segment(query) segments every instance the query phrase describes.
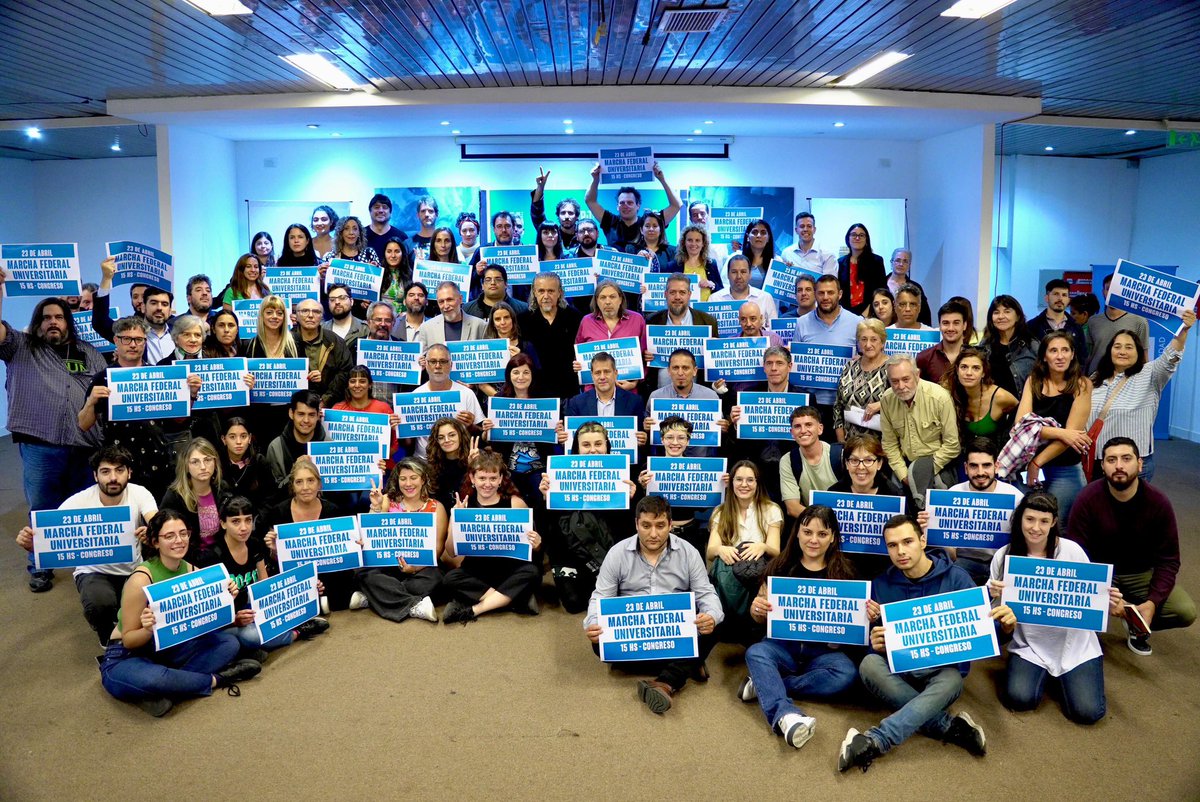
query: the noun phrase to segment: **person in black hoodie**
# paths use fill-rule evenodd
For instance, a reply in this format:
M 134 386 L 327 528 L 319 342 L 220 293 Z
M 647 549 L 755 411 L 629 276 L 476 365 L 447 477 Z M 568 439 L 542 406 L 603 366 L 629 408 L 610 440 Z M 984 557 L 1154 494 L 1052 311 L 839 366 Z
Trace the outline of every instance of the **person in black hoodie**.
M 307 443 L 314 441 L 325 441 L 329 437 L 320 422 L 321 414 L 321 397 L 311 390 L 299 390 L 294 393 L 289 401 L 287 413 L 290 421 L 279 436 L 272 440 L 266 452 L 266 461 L 270 469 L 277 491 L 286 491 L 293 465 L 299 457 L 307 457 Z
M 220 460 L 222 476 L 231 494 L 248 498 L 259 510 L 279 500 L 279 489 L 265 457 L 256 448 L 246 419 L 239 416 L 232 416 L 222 426 L 221 440 L 224 446 Z

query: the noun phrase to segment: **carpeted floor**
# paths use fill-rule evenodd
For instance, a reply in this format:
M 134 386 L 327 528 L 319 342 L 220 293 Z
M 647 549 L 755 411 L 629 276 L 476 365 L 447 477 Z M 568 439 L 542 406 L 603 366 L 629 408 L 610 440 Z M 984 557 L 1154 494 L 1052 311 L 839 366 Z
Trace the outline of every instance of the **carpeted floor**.
M 260 677 L 242 684 L 240 699 L 223 694 L 182 704 L 160 721 L 109 697 L 101 688 L 94 658 L 100 651 L 83 619 L 69 572 L 59 571 L 54 590 L 37 596 L 26 590 L 23 552 L 10 541 L 26 515 L 20 488 L 20 462 L 8 437 L 0 443 L 0 518 L 7 547 L 0 546 L 0 604 L 6 612 L 6 645 L 1 651 L 0 800 L 213 799 L 644 799 L 930 799 L 1200 800 L 1200 699 L 1200 628 L 1154 636 L 1152 658 L 1138 658 L 1126 648 L 1115 624 L 1104 638 L 1109 716 L 1091 729 L 1070 724 L 1050 698 L 1034 713 L 1012 714 L 996 701 L 1000 659 L 976 663 L 955 709 L 967 710 L 987 731 L 989 754 L 981 759 L 917 735 L 866 772 L 837 773 L 836 754 L 847 727 L 867 728 L 883 713 L 857 705 L 804 704 L 819 722 L 813 739 L 798 752 L 770 733 L 757 707 L 733 698 L 744 671 L 740 649 L 721 646 L 708 661 L 712 679 L 705 685 L 688 684 L 666 716 L 655 716 L 635 700 L 635 679 L 598 664 L 581 631 L 580 619 L 549 603 L 537 619 L 499 614 L 464 627 L 414 621 L 393 625 L 365 610 L 334 613 L 329 634 L 275 653 Z M 1159 485 L 1173 498 L 1183 533 L 1183 586 L 1200 595 L 1200 445 L 1168 441 L 1159 445 Z

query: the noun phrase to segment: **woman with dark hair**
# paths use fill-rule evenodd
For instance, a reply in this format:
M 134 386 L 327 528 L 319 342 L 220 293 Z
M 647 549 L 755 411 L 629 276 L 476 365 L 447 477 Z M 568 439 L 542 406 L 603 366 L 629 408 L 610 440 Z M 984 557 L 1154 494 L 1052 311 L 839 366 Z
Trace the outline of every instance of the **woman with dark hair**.
M 878 319 L 886 329 L 897 322 L 895 299 L 891 291 L 886 287 L 879 287 L 872 292 L 869 304 L 861 315 L 866 319 Z
M 238 258 L 230 280 L 226 287 L 218 296 L 222 307 L 232 309 L 232 303 L 236 300 L 241 300 L 265 298 L 271 293 L 264 280 L 262 266 L 257 257 L 252 253 L 247 253 Z
M 426 453 L 426 458 L 430 468 L 429 493 L 448 509 L 454 505 L 456 494 L 466 477 L 472 446 L 472 441 L 465 426 L 455 418 L 440 418 L 432 425 Z
M 434 230 L 431 238 L 427 260 L 437 262 L 459 263 L 458 246 L 452 229 L 448 227 L 439 227 Z
M 556 224 L 548 221 L 543 221 L 538 227 L 538 262 L 562 259 L 564 253 L 560 228 Z
M 556 447 L 553 443 L 529 441 L 511 442 L 491 442 L 491 430 L 496 426 L 492 418 L 485 418 L 481 423 L 483 438 L 489 441 L 490 448 L 502 456 L 522 497 L 537 501 L 541 498 L 537 490 L 546 467 L 548 457 Z M 505 382 L 494 395 L 500 398 L 531 399 L 540 397 L 537 388 L 537 364 L 529 354 L 519 353 L 511 358 L 505 370 Z
M 446 539 L 443 561 L 453 567 L 445 575 L 444 584 L 452 599 L 445 609 L 443 619 L 446 624 L 458 622 L 465 624 L 475 620 L 480 615 L 507 607 L 536 614 L 535 585 L 540 579 L 541 537 L 535 530 L 526 535 L 534 553 L 533 562 L 503 557 L 457 556 L 453 537 Z M 501 456 L 492 452 L 481 452 L 472 457 L 467 478 L 456 498 L 455 508 L 473 508 L 518 509 L 527 507 L 510 479 L 508 471 Z
M 313 248 L 319 260 L 324 261 L 325 257 L 334 249 L 332 233 L 337 227 L 339 220 L 337 213 L 328 205 L 320 205 L 314 209 L 311 220 L 313 236 Z
M 826 699 L 840 695 L 853 685 L 858 675 L 856 663 L 837 645 L 765 638 L 747 649 L 746 661 L 749 674 L 738 688 L 738 698 L 745 702 L 758 701 L 770 727 L 790 745 L 799 749 L 812 736 L 816 722 L 791 701 L 798 697 Z M 772 576 L 807 579 L 849 580 L 856 578 L 853 568 L 841 549 L 840 526 L 832 509 L 821 505 L 810 505 L 803 510 L 781 553 L 768 564 L 763 582 L 750 608 L 750 614 L 757 623 L 765 625 L 772 606 L 769 600 L 767 579 Z
M 285 249 L 275 262 L 278 267 L 306 267 L 317 266 L 319 262 L 309 230 L 304 224 L 294 223 L 287 227 L 284 238 Z
M 715 259 L 709 256 L 710 239 L 707 232 L 701 225 L 687 225 L 680 234 L 680 246 L 676 249 L 674 264 L 660 262 L 657 269 L 661 272 L 680 272 L 698 277 L 702 301 L 707 301 L 712 293 L 723 289 L 723 282 Z
M 987 318 L 980 346 L 988 355 L 989 367 L 994 382 L 1015 396 L 1020 397 L 1026 381 L 1037 359 L 1032 338 L 1027 326 L 1025 315 L 1019 301 L 1010 295 L 1000 295 L 993 299 L 987 311 Z
M 235 358 L 242 355 L 239 320 L 231 308 L 222 308 L 210 319 L 210 331 L 203 344 L 203 358 Z
M 150 521 L 142 548 L 143 563 L 136 568 L 124 585 L 117 622 L 100 664 L 102 685 L 115 699 L 136 703 L 156 718 L 165 715 L 177 700 L 210 695 L 214 688 L 228 687 L 232 696 L 241 695 L 236 683 L 252 678 L 261 671 L 261 664 L 253 660 L 236 660 L 241 647 L 234 633 L 227 629 L 213 631 L 166 649 L 155 651 L 153 631 L 158 622 L 144 590 L 149 585 L 177 578 L 194 570 L 185 558 L 189 550 L 189 530 L 178 511 L 161 509 Z M 228 591 L 236 598 L 238 589 L 231 579 Z
M 1001 698 L 1005 706 L 1014 711 L 1032 711 L 1040 704 L 1047 678 L 1052 677 L 1059 682 L 1064 715 L 1073 722 L 1089 725 L 1101 720 L 1106 712 L 1103 672 L 1103 655 L 1096 633 L 1088 630 L 1022 624 L 1018 621 L 1012 631 Z M 988 585 L 994 608 L 1003 607 L 1011 614 L 1011 610 L 999 602 L 1005 586 L 1003 581 L 1007 556 L 1016 556 L 1076 562 L 1090 562 L 1085 550 L 1073 541 L 1061 537 L 1059 506 L 1052 494 L 1035 492 L 1024 497 L 1012 514 L 1010 543 L 997 550 L 992 560 Z M 1110 587 L 1110 615 L 1123 616 L 1124 604 L 1119 588 Z
M 1182 313 L 1182 328 L 1159 357 L 1148 363 L 1140 336 L 1127 328 L 1115 333 L 1107 351 L 1101 357 L 1092 380 L 1096 389 L 1092 395 L 1088 419 L 1088 429 L 1103 416 L 1102 442 L 1118 435 L 1134 439 L 1143 460 L 1141 478 L 1152 481 L 1155 471 L 1153 426 L 1165 386 L 1175 374 L 1184 352 L 1188 335 L 1196 320 L 1196 313 L 1189 309 Z M 1091 476 L 1100 476 L 1098 461 Z
M 403 310 L 405 289 L 411 281 L 413 271 L 409 256 L 401 241 L 398 237 L 391 237 L 385 243 L 382 258 L 382 265 L 385 269 L 381 289 L 381 297 L 392 302 L 397 309 Z
M 873 252 L 869 233 L 864 224 L 854 223 L 847 231 L 844 240 L 850 252 L 838 259 L 838 276 L 842 291 L 841 305 L 850 311 L 861 315 L 869 304 L 875 290 L 887 286 L 886 272 L 882 258 Z
M 1032 487 L 1039 482 L 1039 471 L 1044 473 L 1046 491 L 1056 496 L 1063 520 L 1067 522 L 1074 499 L 1086 482 L 1080 460 L 1091 442 L 1086 429 L 1093 390 L 1092 383 L 1084 374 L 1074 347 L 1074 339 L 1068 331 L 1054 331 L 1042 338 L 1036 362 L 1026 382 L 1016 414 L 1017 421 L 1030 414 L 1055 420 L 1058 426 L 1041 426 L 1039 436 L 1046 443 L 1028 464 L 1027 484 Z
M 458 217 L 455 226 L 459 234 L 460 242 L 457 249 L 459 262 L 470 263 L 479 247 L 479 225 L 477 215 L 472 212 L 461 212 Z
M 1012 424 L 1011 414 L 1020 403 L 1014 395 L 992 381 L 987 353 L 979 348 L 965 345 L 940 383 L 950 393 L 955 409 L 958 422 L 960 443 L 967 444 L 977 437 L 986 437 L 1000 447 L 1007 441 Z
M 598 280 L 590 306 L 590 313 L 583 317 L 575 338 L 577 344 L 635 336 L 643 353 L 648 350 L 645 318 L 639 312 L 628 310 L 626 296 L 617 283 L 608 279 Z M 618 381 L 620 388 L 636 392 L 637 380 Z M 577 360 L 573 365 L 577 374 L 585 367 Z
M 886 331 L 882 322 L 874 319 L 864 319 L 856 326 L 856 338 L 858 357 L 847 362 L 838 381 L 833 412 L 834 433 L 837 441 L 844 443 L 849 436 L 868 433 L 872 429 L 871 420 L 875 427 L 881 427 L 880 413 L 882 396 L 889 388 L 887 372 Z M 858 423 L 847 421 L 846 411 L 850 411 Z
M 905 509 L 913 509 L 907 483 L 899 483 L 891 476 L 879 436 L 872 432 L 850 435 L 843 446 L 843 460 L 848 478 L 840 480 L 827 489 L 833 492 L 861 495 L 898 496 L 905 498 Z M 851 557 L 856 571 L 862 578 L 874 578 L 887 570 L 892 564 L 887 556 L 867 553 L 854 553 Z
M 263 268 L 275 265 L 275 256 L 273 239 L 269 233 L 265 231 L 260 231 L 251 238 L 251 245 L 249 252 L 254 254 Z
M 521 354 L 532 360 L 532 368 L 535 373 L 541 371 L 541 363 L 533 343 L 523 337 L 517 315 L 514 309 L 509 303 L 502 301 L 492 306 L 487 318 L 487 327 L 485 337 L 489 339 L 505 339 L 509 345 L 510 360 Z M 488 396 L 495 395 L 497 388 L 487 383 L 478 385 L 478 390 Z
M 757 289 L 762 289 L 765 282 L 765 276 L 771 262 L 775 258 L 776 250 L 772 229 L 766 220 L 761 218 L 752 221 L 746 226 L 742 240 L 742 253 L 749 262 L 751 270 L 750 284 Z
M 395 433 L 395 428 L 400 422 L 399 417 L 395 414 L 391 403 L 374 397 L 374 383 L 370 368 L 364 365 L 355 365 L 349 371 L 346 390 L 344 398 L 333 405 L 332 410 L 363 412 L 389 415 L 389 425 L 392 431 L 388 459 L 397 453 L 398 443 Z
M 631 253 L 635 253 L 650 260 L 650 272 L 661 272 L 662 266 L 673 266 L 675 259 L 675 249 L 664 241 L 666 234 L 667 224 L 662 214 L 657 211 L 649 210 L 643 213 L 640 236 L 637 241 L 627 246 L 626 250 Z
M 255 447 L 247 419 L 236 415 L 226 420 L 222 428 L 221 439 L 223 447 L 220 451 L 220 471 L 230 494 L 247 497 L 260 511 L 275 502 L 278 492 L 271 470 L 263 455 Z

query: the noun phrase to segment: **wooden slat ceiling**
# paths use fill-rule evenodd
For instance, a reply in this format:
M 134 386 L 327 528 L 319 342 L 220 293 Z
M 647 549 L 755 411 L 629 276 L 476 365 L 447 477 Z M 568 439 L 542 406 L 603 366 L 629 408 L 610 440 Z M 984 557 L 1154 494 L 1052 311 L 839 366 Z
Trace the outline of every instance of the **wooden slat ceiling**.
M 1042 97 L 1046 114 L 1157 120 L 1200 121 L 1200 1 L 1182 0 L 1021 0 L 984 20 L 970 21 L 939 16 L 953 0 L 730 0 L 727 18 L 710 34 L 659 34 L 656 29 L 663 2 L 636 0 L 245 0 L 253 15 L 211 18 L 181 0 L 5 0 L 0 8 L 0 120 L 102 115 L 106 99 L 322 91 L 324 87 L 278 59 L 288 53 L 324 52 L 350 74 L 382 91 L 463 88 L 610 85 L 713 85 L 759 87 L 821 87 L 880 52 L 896 49 L 915 55 L 863 85 L 872 88 Z

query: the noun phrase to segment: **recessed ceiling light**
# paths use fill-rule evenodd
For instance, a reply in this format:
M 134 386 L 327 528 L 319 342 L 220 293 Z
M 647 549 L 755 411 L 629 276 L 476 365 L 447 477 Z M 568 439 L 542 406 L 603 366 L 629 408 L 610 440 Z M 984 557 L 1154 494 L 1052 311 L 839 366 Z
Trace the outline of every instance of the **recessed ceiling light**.
M 330 134 L 333 137 L 340 137 L 343 135 L 339 132 L 334 132 Z
M 32 139 L 40 139 L 42 135 L 41 129 L 35 126 L 25 128 L 25 132 L 28 137 Z
M 946 16 L 970 19 L 979 19 L 987 16 L 1015 2 L 1015 0 L 959 0 L 949 8 L 941 13 L 941 16 Z
M 252 9 L 237 0 L 187 0 L 190 4 L 211 16 L 244 15 L 253 13 Z
M 712 120 L 705 120 L 704 123 L 706 125 L 710 125 L 714 124 L 714 121 Z
M 320 127 L 319 124 L 308 124 L 305 126 L 309 129 L 317 129 Z
M 697 135 L 702 134 L 702 129 L 694 129 L 692 133 Z
M 688 137 L 687 136 L 686 141 L 691 142 L 695 141 L 694 140 L 692 137 Z
M 834 127 L 840 128 L 845 126 L 845 122 L 839 122 L 841 121 L 833 123 Z
M 569 126 L 573 124 L 573 120 L 571 119 L 563 119 L 562 121 L 564 125 L 565 125 Z
M 1052 146 L 1045 146 L 1043 151 L 1050 152 L 1051 152 L 1055 150 L 1056 149 Z
M 110 146 L 110 150 L 116 152 L 120 152 L 122 148 L 118 140 Z
M 879 73 L 911 57 L 912 54 L 908 54 L 892 51 L 877 56 L 833 83 L 838 87 L 857 86 Z
M 452 129 L 451 132 L 453 135 L 457 135 L 461 133 L 462 132 L 458 129 Z
M 348 90 L 357 88 L 358 84 L 345 73 L 322 55 L 318 54 L 294 54 L 280 57 L 285 61 L 315 79 L 340 90 Z
M 1125 131 L 1125 135 L 1128 136 L 1134 135 L 1138 132 L 1134 129 L 1130 129 Z
M 448 120 L 444 120 L 439 123 L 442 126 L 447 126 L 451 124 Z
M 565 129 L 564 133 L 567 134 L 573 134 L 575 133 L 575 129 L 570 127 Z

